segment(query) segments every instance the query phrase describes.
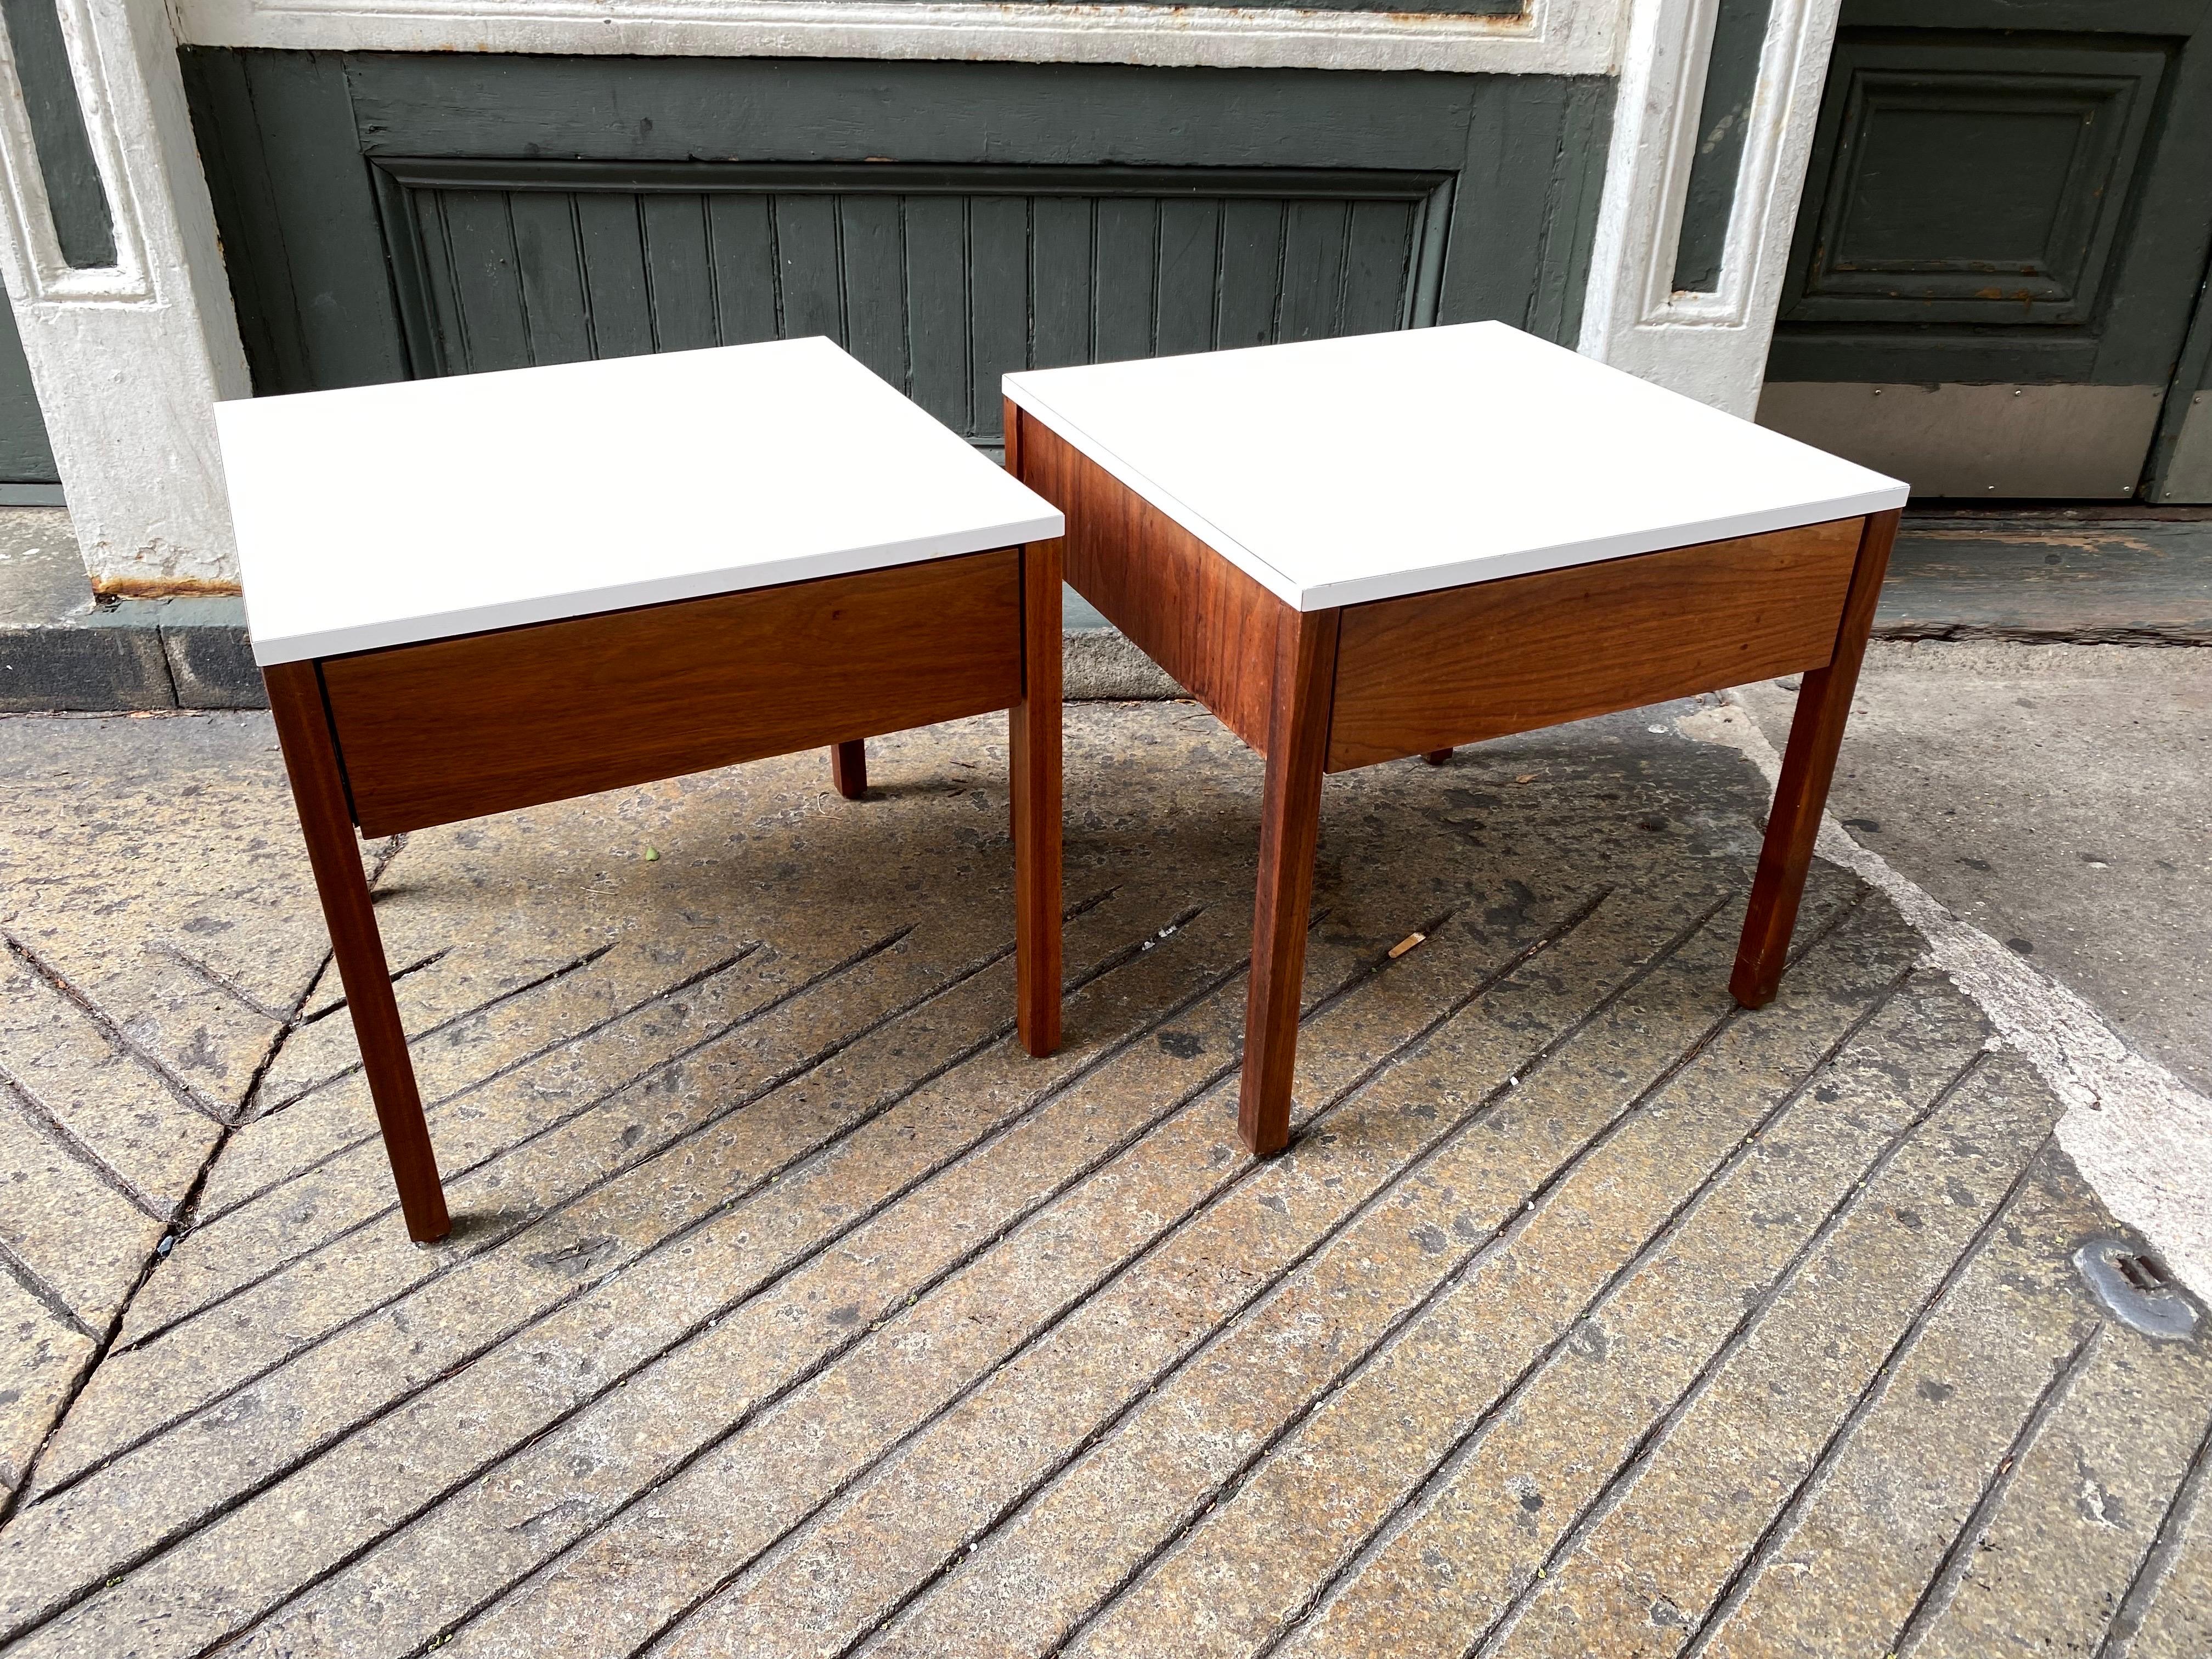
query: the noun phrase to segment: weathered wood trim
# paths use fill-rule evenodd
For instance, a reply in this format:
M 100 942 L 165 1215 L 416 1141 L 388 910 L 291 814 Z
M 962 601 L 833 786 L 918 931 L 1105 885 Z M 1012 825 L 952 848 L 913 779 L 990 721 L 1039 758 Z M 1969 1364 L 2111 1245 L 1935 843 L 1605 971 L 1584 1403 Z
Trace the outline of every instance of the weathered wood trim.
M 979 3 L 967 0 L 524 0 L 512 6 L 452 0 L 186 0 L 177 7 L 179 38 L 189 44 L 337 51 L 533 52 L 547 54 L 920 58 L 1577 75 L 1612 74 L 1626 0 L 1531 0 L 1524 15 L 1509 17 L 1254 8 Z
M 402 186 L 426 185 L 450 189 L 712 192 L 953 194 L 1240 197 L 1388 199 L 1422 204 L 1450 182 L 1451 173 L 1432 169 L 1212 167 L 1074 166 L 1058 164 L 635 161 L 378 155 L 371 165 Z
M 131 0 L 58 0 L 58 20 L 114 238 L 111 264 L 75 268 L 62 249 L 13 59 L 0 41 L 0 262 L 78 544 L 95 588 L 113 592 L 175 592 L 234 580 L 235 563 L 211 417 L 213 402 L 248 390 L 202 167 L 181 94 L 177 51 L 165 10 Z

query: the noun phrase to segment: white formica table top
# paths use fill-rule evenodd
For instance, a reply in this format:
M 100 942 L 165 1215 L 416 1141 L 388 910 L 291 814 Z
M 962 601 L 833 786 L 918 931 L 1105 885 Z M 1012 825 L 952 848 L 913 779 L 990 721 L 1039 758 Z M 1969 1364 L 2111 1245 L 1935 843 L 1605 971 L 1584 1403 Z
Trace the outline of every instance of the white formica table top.
M 1062 515 L 827 339 L 810 338 L 225 403 L 216 410 L 256 660 L 270 664 L 903 564 L 1057 537 Z
M 1308 343 L 1006 375 L 1005 390 L 1016 404 L 1293 607 L 1317 610 L 1884 510 L 1904 504 L 1908 486 L 1494 321 Z

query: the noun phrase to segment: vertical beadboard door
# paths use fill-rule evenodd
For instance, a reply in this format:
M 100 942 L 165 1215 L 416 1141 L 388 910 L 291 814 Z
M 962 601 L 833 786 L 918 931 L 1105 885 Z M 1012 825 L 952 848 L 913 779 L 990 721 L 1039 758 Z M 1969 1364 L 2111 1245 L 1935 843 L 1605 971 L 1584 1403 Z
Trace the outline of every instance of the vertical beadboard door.
M 355 55 L 187 48 L 185 70 L 257 390 L 283 391 L 824 333 L 981 447 L 1000 441 L 1000 375 L 1012 370 L 1499 317 L 1558 339 L 1574 337 L 1609 111 L 1607 82 L 1547 77 L 1145 69 L 1122 66 Z
M 386 244 L 394 252 L 402 322 L 416 374 L 448 374 L 813 334 L 828 335 L 973 442 L 1000 441 L 1001 374 L 1015 370 L 1423 325 L 1436 318 L 1452 175 L 1419 171 L 961 167 L 402 161 L 375 163 Z

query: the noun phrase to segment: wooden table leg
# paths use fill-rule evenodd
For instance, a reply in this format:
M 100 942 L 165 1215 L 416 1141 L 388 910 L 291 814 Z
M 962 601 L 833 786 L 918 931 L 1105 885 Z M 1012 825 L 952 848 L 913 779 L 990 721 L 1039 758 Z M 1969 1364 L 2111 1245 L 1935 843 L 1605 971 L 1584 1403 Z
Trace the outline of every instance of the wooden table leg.
M 1062 635 L 1061 616 L 1062 544 L 1057 540 L 1026 545 L 1023 553 L 1024 700 L 1010 710 L 1010 777 L 1017 906 L 1018 1022 L 1020 1038 L 1030 1054 L 1041 1057 L 1055 1052 L 1060 1039 L 1062 954 L 1061 926 L 1062 893 Z
M 864 797 L 867 788 L 866 739 L 856 739 L 835 744 L 831 750 L 832 784 L 844 799 L 857 800 Z
M 1270 1156 L 1287 1145 L 1304 969 L 1340 613 L 1335 610 L 1302 613 L 1285 609 L 1279 621 L 1269 720 L 1254 935 L 1238 1119 L 1241 1136 L 1255 1156 Z
M 309 661 L 269 665 L 264 676 L 326 923 L 410 1236 L 419 1243 L 433 1243 L 449 1233 L 451 1223 L 374 911 L 315 665 Z
M 1745 1007 L 1764 1007 L 1777 994 L 1900 513 L 1893 510 L 1867 517 L 1832 656 L 1826 667 L 1804 673 L 1730 983 L 1731 994 Z

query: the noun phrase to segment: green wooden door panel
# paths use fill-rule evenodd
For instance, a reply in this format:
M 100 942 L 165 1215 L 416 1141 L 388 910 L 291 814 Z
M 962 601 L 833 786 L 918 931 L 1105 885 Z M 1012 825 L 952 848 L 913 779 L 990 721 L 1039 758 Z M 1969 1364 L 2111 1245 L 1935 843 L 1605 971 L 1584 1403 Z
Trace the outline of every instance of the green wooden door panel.
M 1717 0 L 1714 32 L 1698 120 L 1697 143 L 1686 189 L 1673 282 L 1677 292 L 1714 292 L 1720 278 L 1729 223 L 1734 207 L 1747 128 L 1771 12 L 1771 0 Z
M 2185 350 L 2212 247 L 2212 4 L 2206 0 L 1845 0 L 1781 303 L 1761 419 L 1910 479 L 1923 494 L 1996 495 L 2160 494 L 2181 444 L 2190 397 Z
M 340 60 L 365 155 L 653 161 L 842 161 L 1168 166 L 1458 167 L 1465 159 L 1468 121 L 1477 102 L 1514 94 L 1516 77 L 1309 70 L 1241 70 L 1103 65 L 696 58 L 618 58 L 476 54 L 361 54 Z M 1545 78 L 1530 89 L 1538 105 L 1557 101 L 1566 83 Z M 1547 170 L 1548 152 L 1524 156 Z M 248 60 L 295 54 L 237 53 Z
M 55 485 L 58 474 L 40 404 L 30 376 L 12 306 L 0 296 L 0 485 Z
M 1156 70 L 1115 66 L 316 54 L 186 48 L 182 62 L 257 389 L 284 391 L 817 333 L 830 336 L 976 442 L 996 442 L 1005 370 L 1498 316 L 1560 339 L 1576 329 L 1610 111 L 1608 82 L 1546 77 Z
M 981 443 L 1000 439 L 1000 377 L 1016 369 L 1416 325 L 1435 320 L 1450 174 L 1269 170 L 456 161 L 380 160 L 374 162 L 411 362 L 416 374 L 470 372 L 817 333 L 827 334 L 949 424 Z
M 1820 212 L 1790 270 L 1782 313 L 1788 320 L 2071 325 L 2094 319 L 2168 58 L 2166 52 L 2117 48 L 1966 46 L 1943 43 L 1846 42 L 1832 61 L 1843 95 L 1826 132 Z
M 2173 372 L 2212 246 L 2212 36 L 2205 0 L 2118 0 L 2093 7 L 2056 0 L 1931 0 L 1924 7 L 1850 0 L 1833 57 L 1781 305 L 1770 381 L 2164 385 Z
M 66 263 L 75 268 L 108 268 L 117 262 L 112 217 L 93 151 L 64 35 L 57 0 L 0 0 L 0 22 L 3 22 L 22 102 L 59 249 Z
M 1845 0 L 1840 20 L 1844 27 L 1853 29 L 1892 29 L 2004 30 L 2025 40 L 2037 32 L 2075 35 L 2099 33 L 2187 37 L 2205 23 L 2206 0 Z
M 180 56 L 198 146 L 210 189 L 240 327 L 257 391 L 296 391 L 381 383 L 409 378 L 410 371 L 373 183 L 350 99 L 343 56 L 325 53 L 185 48 Z

